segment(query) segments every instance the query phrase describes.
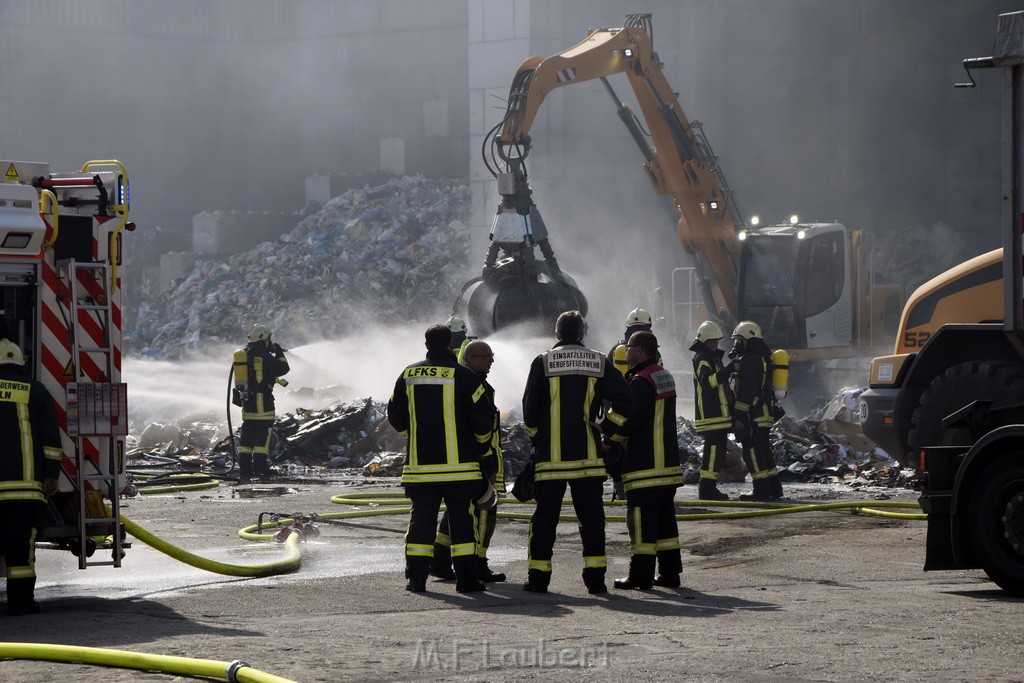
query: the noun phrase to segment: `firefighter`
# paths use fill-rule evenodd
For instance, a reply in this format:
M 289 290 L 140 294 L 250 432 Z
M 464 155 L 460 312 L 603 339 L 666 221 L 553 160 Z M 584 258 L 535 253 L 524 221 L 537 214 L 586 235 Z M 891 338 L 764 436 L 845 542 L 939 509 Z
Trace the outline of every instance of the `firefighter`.
M 711 321 L 705 321 L 698 328 L 695 340 L 689 349 L 693 352 L 693 373 L 695 412 L 694 429 L 704 440 L 702 461 L 698 489 L 698 497 L 703 500 L 728 500 L 730 496 L 718 489 L 717 482 L 725 456 L 729 430 L 733 428 L 732 408 L 735 398 L 728 383 L 735 365 L 723 363 L 724 351 L 718 347 L 724 335 L 719 325 Z
M 614 580 L 616 589 L 649 589 L 654 585 L 679 588 L 682 566 L 674 500 L 676 489 L 683 484 L 676 433 L 676 391 L 673 376 L 655 360 L 658 356 L 657 338 L 651 332 L 641 331 L 633 334 L 626 345 L 630 369 L 626 377 L 635 400 L 634 408 L 623 425 L 616 428 L 609 441 L 616 442 L 626 441 L 626 453 L 622 463 L 622 476 L 627 504 L 626 522 L 630 539 L 631 557 L 628 577 Z
M 269 456 L 272 428 L 276 417 L 273 390 L 275 383 L 287 387 L 287 381 L 280 378 L 290 370 L 283 348 L 272 341 L 272 333 L 269 327 L 263 324 L 254 324 L 248 333 L 248 343 L 244 349 L 235 352 L 234 358 L 235 382 L 234 403 L 242 408 L 242 422 L 239 451 L 240 483 L 249 483 L 255 475 L 264 481 L 270 477 Z
M 465 347 L 464 364 L 478 374 L 485 389 L 485 399 L 489 404 L 493 416 L 491 446 L 495 470 L 485 473 L 487 481 L 480 499 L 474 501 L 473 510 L 477 535 L 477 551 L 479 577 L 486 583 L 506 581 L 506 574 L 493 572 L 488 566 L 487 551 L 496 527 L 498 495 L 505 493 L 503 460 L 500 444 L 500 414 L 495 404 L 493 387 L 485 380 L 494 361 L 494 355 L 489 345 L 482 341 L 472 340 Z M 435 541 L 430 574 L 443 579 L 455 579 L 451 564 L 451 540 L 449 532 L 448 510 L 442 514 Z M 491 465 L 492 459 L 488 458 L 486 464 Z
M 743 495 L 740 499 L 764 501 L 782 498 L 783 489 L 774 460 L 769 437 L 769 431 L 774 422 L 770 410 L 772 390 L 770 384 L 771 354 L 764 340 L 760 327 L 752 321 L 741 321 L 735 328 L 732 335 L 734 343 L 733 353 L 738 356 L 738 366 L 735 376 L 735 397 L 734 424 L 736 435 L 741 442 L 744 460 L 753 480 L 753 494 Z
M 46 496 L 57 493 L 62 450 L 60 434 L 51 398 L 42 384 L 30 378 L 24 371 L 24 356 L 18 345 L 5 338 L 0 340 L 0 433 L 4 446 L 0 451 L 0 514 L 4 517 L 0 532 L 0 551 L 5 559 L 7 584 L 7 613 L 16 616 L 39 612 L 41 607 L 34 601 L 35 575 L 35 542 L 40 516 L 44 509 Z
M 589 593 L 606 593 L 605 519 L 602 496 L 606 471 L 602 457 L 601 434 L 610 424 L 621 425 L 630 414 L 634 399 L 622 376 L 605 356 L 582 345 L 588 328 L 580 311 L 566 311 L 558 317 L 555 330 L 558 341 L 553 348 L 537 356 L 531 364 L 523 400 L 524 424 L 534 446 L 536 508 L 529 527 L 528 577 L 523 590 L 539 593 L 546 593 L 551 579 L 553 547 L 563 498 L 568 485 L 576 513 L 583 547 L 583 579 Z M 609 403 L 602 426 L 595 421 L 605 401 Z
M 432 559 L 439 507 L 443 498 L 448 512 L 452 555 L 458 592 L 467 593 L 485 590 L 485 584 L 480 580 L 471 501 L 479 498 L 485 481 L 483 473 L 496 470 L 491 449 L 493 412 L 480 377 L 468 367 L 459 364 L 452 350 L 452 332 L 446 325 L 435 324 L 425 331 L 426 359 L 408 366 L 398 378 L 387 408 L 388 422 L 408 439 L 407 458 L 401 481 L 412 504 L 411 517 L 405 544 L 407 591 L 424 593 Z
M 464 358 L 466 347 L 475 337 L 468 336 L 468 330 L 465 321 L 460 317 L 453 315 L 447 320 L 445 324 L 452 332 L 453 339 L 452 343 L 452 347 L 456 355 L 457 360 L 460 364 L 464 364 Z
M 652 318 L 646 310 L 638 307 L 634 309 L 627 315 L 626 328 L 622 341 L 610 350 L 607 357 L 624 377 L 630 368 L 626 356 L 626 346 L 631 335 L 638 331 L 652 331 Z M 660 355 L 657 360 L 661 363 Z

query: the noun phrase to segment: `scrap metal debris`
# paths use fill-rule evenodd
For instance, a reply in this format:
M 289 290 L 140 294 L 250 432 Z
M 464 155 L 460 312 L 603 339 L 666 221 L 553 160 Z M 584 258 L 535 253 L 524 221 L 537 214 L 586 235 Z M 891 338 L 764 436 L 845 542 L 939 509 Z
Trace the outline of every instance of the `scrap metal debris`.
M 320 410 L 300 410 L 280 416 L 274 426 L 270 458 L 279 474 L 291 476 L 331 476 L 400 477 L 405 461 L 405 440 L 386 421 L 386 404 L 363 398 Z M 861 434 L 856 413 L 857 398 L 863 389 L 844 389 L 817 413 L 802 420 L 783 418 L 771 430 L 772 447 L 781 476 L 787 481 L 895 487 L 907 487 L 914 470 L 903 469 L 896 460 Z M 131 440 L 128 454 L 130 467 L 161 467 L 193 471 L 205 467 L 227 469 L 231 464 L 231 446 L 225 423 L 150 424 L 142 434 Z M 533 448 L 521 418 L 515 413 L 501 424 L 506 479 L 511 481 L 528 460 Z M 698 482 L 703 442 L 690 421 L 680 418 L 677 425 L 677 437 L 686 484 Z M 742 482 L 747 475 L 738 446 L 731 435 L 719 481 L 724 483 Z
M 371 313 L 382 323 L 442 319 L 464 278 L 469 256 L 469 192 L 466 180 L 417 177 L 394 178 L 378 186 L 347 190 L 273 242 L 265 242 L 242 254 L 197 261 L 191 272 L 169 291 L 140 302 L 134 326 L 125 332 L 125 346 L 130 352 L 153 357 L 176 358 L 206 342 L 236 342 L 244 337 L 247 320 L 237 314 L 239 308 L 260 311 L 261 318 L 274 329 L 287 329 L 291 343 L 299 344 L 348 333 Z

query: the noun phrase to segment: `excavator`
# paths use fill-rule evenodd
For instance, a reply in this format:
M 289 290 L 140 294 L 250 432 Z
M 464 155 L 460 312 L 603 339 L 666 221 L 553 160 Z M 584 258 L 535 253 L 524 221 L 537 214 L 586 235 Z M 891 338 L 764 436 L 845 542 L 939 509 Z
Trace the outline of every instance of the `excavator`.
M 875 284 L 871 271 L 869 235 L 837 223 L 800 223 L 795 217 L 784 226 L 746 226 L 737 209 L 733 195 L 699 121 L 689 121 L 665 76 L 653 46 L 651 14 L 629 14 L 624 27 L 591 29 L 583 42 L 549 58 L 531 57 L 522 62 L 512 82 L 505 115 L 485 136 L 481 156 L 497 182 L 501 201 L 492 225 L 483 274 L 466 282 L 454 306 L 456 314 L 467 316 L 474 333 L 484 336 L 511 325 L 537 322 L 546 331 L 557 312 L 574 308 L 586 313 L 586 299 L 572 278 L 560 269 L 529 184 L 526 161 L 533 144 L 530 129 L 546 96 L 555 89 L 599 78 L 610 94 L 618 114 L 645 158 L 643 167 L 657 195 L 669 195 L 678 214 L 677 233 L 684 250 L 694 258 L 702 304 L 693 314 L 695 324 L 708 317 L 728 327 L 738 319 L 758 321 L 772 346 L 789 348 L 792 361 L 864 355 L 864 349 L 882 341 L 884 327 L 894 329 L 903 300 L 902 286 Z M 616 94 L 607 77 L 623 72 L 635 96 L 644 123 Z

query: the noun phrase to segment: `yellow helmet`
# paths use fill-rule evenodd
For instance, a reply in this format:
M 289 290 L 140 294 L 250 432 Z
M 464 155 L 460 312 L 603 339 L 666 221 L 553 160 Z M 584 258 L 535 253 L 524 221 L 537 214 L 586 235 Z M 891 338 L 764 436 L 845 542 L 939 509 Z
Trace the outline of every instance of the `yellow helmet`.
M 467 327 L 465 321 L 459 317 L 453 315 L 446 321 L 445 325 L 454 333 L 463 332 L 463 333 L 467 331 Z
M 741 321 L 735 328 L 732 334 L 732 337 L 746 339 L 756 338 L 763 339 L 762 331 L 758 324 L 752 321 Z
M 23 365 L 25 361 L 23 353 L 19 346 L 8 339 L 4 338 L 0 340 L 0 364 L 8 364 Z
M 626 325 L 628 327 L 639 325 L 652 326 L 652 319 L 649 313 L 644 309 L 640 308 L 636 308 L 628 314 Z
M 270 339 L 272 332 L 268 326 L 263 324 L 254 324 L 248 334 L 248 339 L 250 342 L 265 341 Z
M 704 321 L 698 328 L 696 336 L 696 340 L 702 342 L 706 342 L 710 340 L 719 340 L 723 338 L 724 334 L 720 326 L 712 321 Z

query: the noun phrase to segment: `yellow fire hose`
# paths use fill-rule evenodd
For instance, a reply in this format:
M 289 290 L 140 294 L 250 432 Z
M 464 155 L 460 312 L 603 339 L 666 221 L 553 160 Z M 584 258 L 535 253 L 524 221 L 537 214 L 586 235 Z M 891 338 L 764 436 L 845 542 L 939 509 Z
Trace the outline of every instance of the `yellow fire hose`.
M 239 660 L 230 662 L 134 652 L 123 650 L 39 643 L 0 642 L 0 659 L 18 659 L 104 666 L 156 672 L 211 679 L 233 683 L 297 683 L 292 680 L 252 668 L 246 663 Z

